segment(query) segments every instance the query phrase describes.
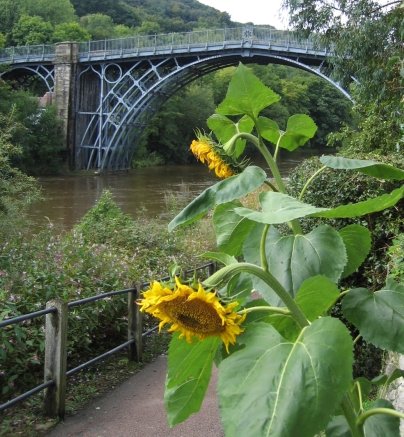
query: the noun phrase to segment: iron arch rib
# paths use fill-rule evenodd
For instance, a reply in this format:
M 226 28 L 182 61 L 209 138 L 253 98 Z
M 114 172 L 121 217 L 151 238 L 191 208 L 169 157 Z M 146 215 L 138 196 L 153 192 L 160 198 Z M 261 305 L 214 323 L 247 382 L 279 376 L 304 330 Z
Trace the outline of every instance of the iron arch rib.
M 83 80 L 78 100 L 76 139 L 76 164 L 79 168 L 94 169 L 102 172 L 129 169 L 135 149 L 148 123 L 164 103 L 179 90 L 196 79 L 219 69 L 236 65 L 240 62 L 264 64 L 274 63 L 296 67 L 317 75 L 329 82 L 350 99 L 347 92 L 318 68 L 325 59 L 313 57 L 302 60 L 297 56 L 293 57 L 270 52 L 263 49 L 243 46 L 236 50 L 221 50 L 216 53 L 202 54 L 186 54 L 165 56 L 145 59 L 137 59 L 131 62 L 126 59 L 119 63 L 106 61 L 88 66 L 81 74 L 81 78 L 92 74 L 92 79 Z M 92 81 L 96 81 L 90 86 L 97 97 L 88 102 L 88 93 L 82 90 Z

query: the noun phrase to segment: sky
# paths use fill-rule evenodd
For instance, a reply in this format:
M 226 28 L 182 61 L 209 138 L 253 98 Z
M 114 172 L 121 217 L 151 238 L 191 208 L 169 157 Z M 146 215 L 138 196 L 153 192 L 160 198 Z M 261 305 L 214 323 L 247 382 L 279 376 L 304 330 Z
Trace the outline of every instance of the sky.
M 279 29 L 287 29 L 287 20 L 281 18 L 279 13 L 282 0 L 249 0 L 245 1 L 239 0 L 198 0 L 199 2 L 212 7 L 220 11 L 229 13 L 232 21 L 236 21 L 241 23 L 252 22 L 257 25 L 262 25 L 266 24 L 271 25 Z

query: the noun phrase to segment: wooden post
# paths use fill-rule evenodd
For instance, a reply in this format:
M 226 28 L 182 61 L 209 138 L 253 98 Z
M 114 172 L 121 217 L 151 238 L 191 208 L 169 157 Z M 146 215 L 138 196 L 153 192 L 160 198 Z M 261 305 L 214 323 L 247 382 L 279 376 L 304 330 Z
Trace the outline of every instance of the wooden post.
M 67 303 L 61 299 L 55 299 L 46 303 L 46 308 L 50 308 L 55 307 L 57 311 L 46 315 L 45 326 L 45 364 L 44 381 L 54 380 L 55 384 L 45 389 L 44 396 L 44 415 L 52 417 L 57 416 L 63 420 L 65 413 L 66 377 L 67 359 L 67 323 L 68 307 Z
M 136 281 L 135 287 L 135 291 L 128 292 L 128 340 L 134 339 L 135 341 L 128 348 L 128 357 L 129 361 L 142 362 L 142 315 L 139 307 L 136 303 L 136 300 L 140 298 L 141 283 Z
M 217 264 L 216 262 L 212 262 L 209 266 L 209 276 L 212 276 L 217 270 Z

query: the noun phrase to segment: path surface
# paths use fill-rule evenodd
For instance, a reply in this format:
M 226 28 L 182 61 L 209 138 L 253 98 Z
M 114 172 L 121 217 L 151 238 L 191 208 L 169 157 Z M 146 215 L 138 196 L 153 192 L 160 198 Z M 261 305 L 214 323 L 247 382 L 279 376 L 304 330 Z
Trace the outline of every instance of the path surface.
M 221 425 L 216 391 L 217 377 L 217 370 L 214 365 L 210 384 L 200 412 L 191 416 L 184 422 L 170 429 L 167 423 L 166 414 L 163 398 L 167 361 L 167 356 L 159 356 L 154 362 L 147 364 L 137 373 L 126 380 L 108 394 L 94 401 L 75 415 L 67 418 L 65 422 L 56 426 L 46 437 L 225 437 Z

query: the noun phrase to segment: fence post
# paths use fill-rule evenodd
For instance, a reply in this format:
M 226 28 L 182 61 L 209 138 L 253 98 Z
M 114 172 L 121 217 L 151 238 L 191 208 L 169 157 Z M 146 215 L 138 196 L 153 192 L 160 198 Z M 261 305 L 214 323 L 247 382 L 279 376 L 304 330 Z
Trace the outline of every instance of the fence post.
M 142 361 L 142 314 L 140 311 L 140 307 L 136 304 L 136 300 L 140 298 L 141 284 L 140 282 L 135 282 L 135 290 L 128 293 L 128 340 L 135 339 L 134 343 L 130 344 L 128 348 L 128 357 L 129 361 L 134 361 L 138 362 Z
M 212 262 L 209 266 L 209 276 L 212 276 L 217 270 L 217 264 L 216 262 Z
M 56 299 L 46 302 L 46 308 L 50 308 L 55 307 L 57 311 L 46 315 L 45 326 L 45 362 L 44 381 L 54 380 L 55 384 L 45 389 L 44 398 L 44 415 L 53 417 L 57 416 L 63 420 L 65 412 L 66 377 L 67 359 L 67 323 L 68 307 L 67 303 L 61 299 Z

